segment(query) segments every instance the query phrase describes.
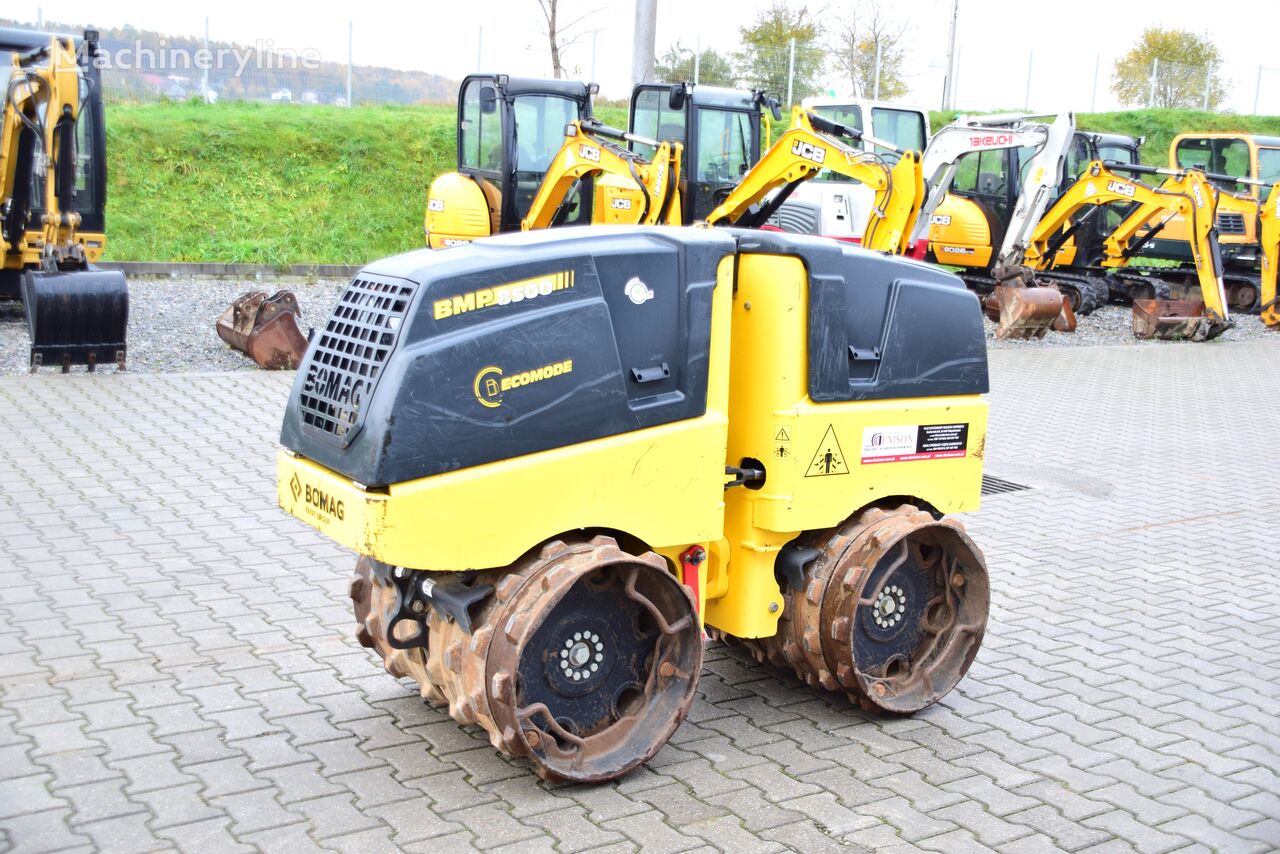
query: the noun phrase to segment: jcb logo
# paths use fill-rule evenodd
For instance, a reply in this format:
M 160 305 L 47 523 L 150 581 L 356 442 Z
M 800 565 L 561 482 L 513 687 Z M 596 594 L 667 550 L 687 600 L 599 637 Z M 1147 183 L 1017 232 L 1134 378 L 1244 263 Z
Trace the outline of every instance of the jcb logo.
M 826 149 L 803 141 L 797 140 L 793 145 L 791 150 L 793 154 L 818 164 L 824 164 L 826 153 Z
M 930 218 L 930 225 L 946 226 L 950 225 L 952 220 L 950 215 L 932 215 Z
M 632 200 L 625 198 L 613 198 L 610 203 L 611 208 L 618 210 L 626 210 L 628 211 L 632 209 Z
M 1196 207 L 1199 209 L 1205 207 L 1205 200 L 1201 186 L 1197 184 L 1192 187 Z
M 1136 189 L 1133 185 L 1126 182 L 1115 180 L 1110 180 L 1107 186 L 1108 191 L 1131 198 L 1134 197 Z
M 579 156 L 584 159 L 594 162 L 599 162 L 601 158 L 601 153 L 599 148 L 584 144 L 579 145 Z

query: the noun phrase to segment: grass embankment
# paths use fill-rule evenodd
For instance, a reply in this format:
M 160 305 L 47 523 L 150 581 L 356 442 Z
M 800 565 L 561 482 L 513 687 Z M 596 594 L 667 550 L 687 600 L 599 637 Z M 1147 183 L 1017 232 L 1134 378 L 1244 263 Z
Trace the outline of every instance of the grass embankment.
M 433 176 L 454 167 L 454 108 L 450 106 L 337 108 L 313 106 L 228 103 L 209 106 L 194 104 L 114 105 L 107 112 L 109 169 L 108 258 L 116 260 L 168 260 L 283 264 L 298 263 L 358 264 L 421 246 L 426 189 Z M 1148 163 L 1164 163 L 1172 135 L 1183 130 L 1237 130 L 1280 135 L 1280 117 L 1240 117 L 1196 112 L 1160 110 L 1078 115 L 1081 128 L 1148 136 L 1142 154 Z M 605 123 L 624 126 L 626 110 L 608 106 L 596 111 Z M 931 119 L 936 130 L 949 117 L 935 112 Z

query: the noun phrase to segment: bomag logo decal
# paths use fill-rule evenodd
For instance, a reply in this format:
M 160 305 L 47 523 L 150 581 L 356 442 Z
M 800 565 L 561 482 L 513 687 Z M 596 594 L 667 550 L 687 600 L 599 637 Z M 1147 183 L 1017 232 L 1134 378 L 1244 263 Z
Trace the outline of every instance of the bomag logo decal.
M 295 501 L 302 499 L 307 506 L 303 508 L 306 513 L 326 522 L 336 519 L 342 522 L 345 518 L 345 507 L 343 501 L 309 484 L 302 483 L 296 472 L 292 477 L 289 484 L 291 493 Z
M 574 271 L 571 270 L 517 281 L 436 300 L 433 304 L 433 317 L 438 321 L 466 313 L 492 307 L 501 307 L 549 295 L 554 292 L 574 288 Z
M 826 149 L 798 139 L 793 145 L 791 150 L 793 154 L 818 164 L 823 164 L 826 156 Z
M 327 402 L 347 407 L 350 411 L 354 424 L 354 417 L 360 410 L 367 387 L 365 381 L 354 374 L 318 365 L 314 363 L 310 366 L 304 386 L 304 392 L 324 398 Z
M 1118 180 L 1110 180 L 1107 185 L 1108 191 L 1130 198 L 1135 196 L 1136 189 L 1134 185 Z
M 601 157 L 601 153 L 600 149 L 586 144 L 580 144 L 578 153 L 581 158 L 594 162 L 600 162 Z
M 554 377 L 571 373 L 573 369 L 573 359 L 568 359 L 507 376 L 501 367 L 492 365 L 484 367 L 476 374 L 473 384 L 473 393 L 480 404 L 488 408 L 499 408 L 503 403 L 504 393 Z

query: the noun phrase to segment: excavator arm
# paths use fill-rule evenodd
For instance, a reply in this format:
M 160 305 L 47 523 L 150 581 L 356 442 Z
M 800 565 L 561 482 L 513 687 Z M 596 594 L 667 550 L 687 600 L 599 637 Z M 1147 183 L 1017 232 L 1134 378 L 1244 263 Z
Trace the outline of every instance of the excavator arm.
M 1261 291 L 1262 310 L 1261 315 L 1262 322 L 1272 328 L 1280 327 L 1280 294 L 1277 290 L 1278 267 L 1280 269 L 1280 182 L 1276 182 L 1271 188 L 1260 215 L 1261 269 L 1262 276 Z
M 864 138 L 861 132 L 800 108 L 794 108 L 790 126 L 705 221 L 708 225 L 731 224 L 747 227 L 759 227 L 776 211 L 798 185 L 826 169 L 863 183 L 874 192 L 874 202 L 863 237 L 865 248 L 903 255 L 925 196 L 921 156 L 915 151 L 902 152 L 897 164 L 891 166 L 876 154 L 861 151 L 845 143 L 842 138 L 856 140 Z M 888 143 L 865 137 L 876 144 L 892 148 Z
M 602 178 L 613 192 L 608 194 L 608 211 L 601 212 L 608 221 L 632 224 L 680 224 L 681 210 L 679 188 L 682 148 L 681 143 L 650 140 L 588 119 L 567 124 L 564 143 L 553 159 L 522 223 L 525 231 L 550 227 L 579 181 L 587 177 Z M 648 161 L 618 143 L 634 140 L 655 147 L 655 156 Z

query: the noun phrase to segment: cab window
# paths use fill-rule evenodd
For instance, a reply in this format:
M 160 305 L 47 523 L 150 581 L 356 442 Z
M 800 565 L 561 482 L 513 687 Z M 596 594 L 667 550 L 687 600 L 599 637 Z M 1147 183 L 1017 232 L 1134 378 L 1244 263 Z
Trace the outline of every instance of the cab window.
M 959 158 L 951 190 L 961 194 L 988 196 L 1005 196 L 1008 185 L 1008 159 L 1006 150 L 989 150 L 966 153 Z
M 79 112 L 76 123 L 75 142 L 75 168 L 73 190 L 73 196 L 68 205 L 71 209 L 84 214 L 94 213 L 97 209 L 95 194 L 95 172 L 93 160 L 95 129 L 95 115 L 91 105 L 87 104 Z
M 1252 172 L 1248 142 L 1240 138 L 1185 139 L 1179 142 L 1175 152 L 1179 167 L 1200 167 L 1211 173 L 1241 177 L 1249 177 Z M 1214 179 L 1214 183 L 1230 192 L 1249 192 L 1249 185 L 1233 181 Z
M 669 90 L 665 88 L 643 90 L 636 95 L 633 104 L 631 123 L 631 131 L 636 134 L 660 141 L 673 141 L 685 144 L 684 121 L 684 112 L 669 109 Z M 647 160 L 651 160 L 656 153 L 654 146 L 632 141 L 630 148 Z
M 462 167 L 483 171 L 497 173 L 501 170 L 502 150 L 502 111 L 497 96 L 496 88 L 491 80 L 473 80 L 468 83 L 462 95 L 462 116 L 459 129 L 459 161 Z
M 1117 144 L 1105 144 L 1098 147 L 1098 156 L 1100 160 L 1117 162 L 1127 164 L 1135 164 L 1139 162 L 1135 150 L 1128 146 Z
M 872 135 L 892 143 L 899 149 L 906 151 L 922 151 L 926 147 L 924 117 L 918 111 L 872 107 Z
M 549 95 L 523 95 L 515 97 L 514 108 L 517 171 L 545 173 L 555 155 L 563 145 L 565 126 L 578 118 L 577 103 L 571 99 Z
M 749 115 L 745 112 L 709 109 L 699 110 L 698 129 L 698 158 L 696 180 L 700 182 L 716 183 L 737 182 L 750 166 L 751 127 Z
M 1267 184 L 1273 184 L 1280 181 L 1280 148 L 1260 148 L 1258 151 L 1259 179 Z
M 860 131 L 864 130 L 863 117 L 861 108 L 856 105 L 825 105 L 812 108 L 814 112 L 823 117 Z M 845 140 L 850 146 L 861 149 L 862 145 L 860 141 L 856 142 Z

